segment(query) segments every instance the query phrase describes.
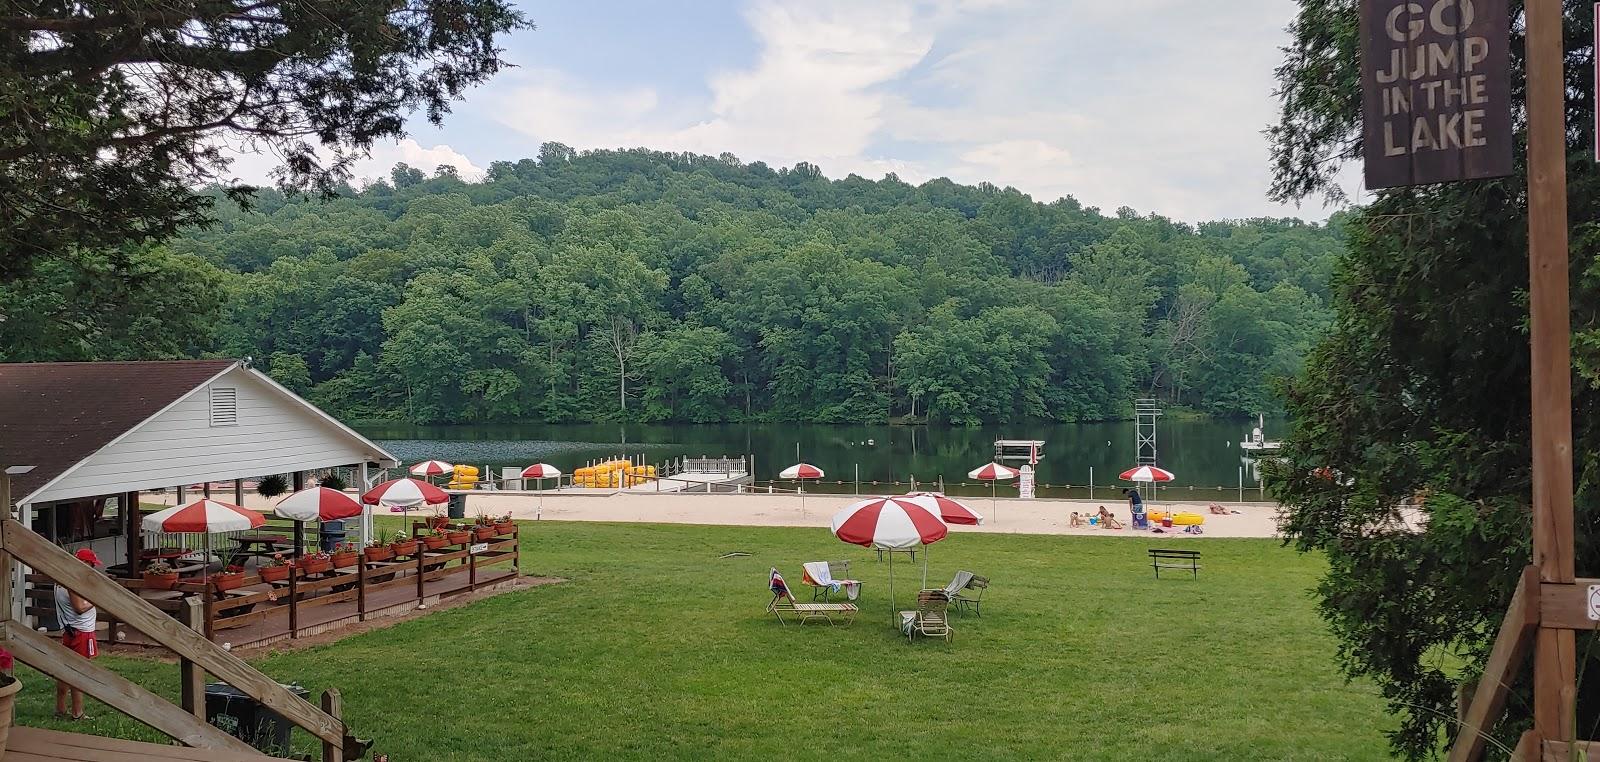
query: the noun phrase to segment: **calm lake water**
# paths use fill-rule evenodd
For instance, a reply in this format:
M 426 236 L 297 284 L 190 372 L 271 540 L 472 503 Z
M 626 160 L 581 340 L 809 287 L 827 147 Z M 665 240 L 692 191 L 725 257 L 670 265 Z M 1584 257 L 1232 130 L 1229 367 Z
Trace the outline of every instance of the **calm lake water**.
M 1092 474 L 1096 497 L 1111 497 L 1117 475 L 1135 462 L 1135 425 L 1129 422 L 1076 424 L 1026 424 L 970 428 L 927 426 L 776 424 L 683 425 L 539 425 L 417 426 L 379 425 L 358 427 L 406 463 L 430 458 L 498 468 L 545 461 L 568 472 L 591 461 L 623 455 L 657 464 L 681 457 L 754 455 L 756 481 L 762 485 L 776 478 L 778 472 L 800 460 L 822 467 L 827 477 L 819 484 L 807 484 L 807 491 L 851 492 L 858 472 L 863 494 L 890 492 L 916 478 L 919 488 L 943 478 L 946 493 L 988 495 L 988 485 L 966 479 L 965 473 L 993 459 L 996 439 L 1035 439 L 1047 442 L 1036 476 L 1040 496 L 1087 496 Z M 1238 498 L 1241 468 L 1246 499 L 1258 499 L 1258 472 L 1237 446 L 1255 423 L 1249 420 L 1161 420 L 1157 429 L 1158 463 L 1178 477 L 1166 497 Z M 1286 428 L 1281 421 L 1267 421 L 1268 438 L 1280 437 Z M 779 488 L 792 488 L 794 483 L 778 481 Z

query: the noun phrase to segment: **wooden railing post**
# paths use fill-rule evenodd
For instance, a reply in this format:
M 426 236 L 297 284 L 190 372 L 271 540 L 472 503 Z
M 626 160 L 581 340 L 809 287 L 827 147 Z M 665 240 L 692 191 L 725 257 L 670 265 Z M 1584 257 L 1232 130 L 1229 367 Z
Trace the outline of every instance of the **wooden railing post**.
M 472 541 L 470 540 L 464 546 L 467 551 L 467 561 L 469 568 L 469 592 L 474 591 L 476 586 L 476 564 L 477 554 L 472 553 Z
M 424 577 L 425 569 L 424 564 L 425 550 L 423 545 L 419 542 L 416 550 L 417 568 L 416 584 L 417 592 L 417 599 L 419 608 L 424 605 L 425 590 L 424 589 Z
M 323 693 L 321 699 L 321 706 L 324 712 L 335 719 L 342 721 L 342 698 L 340 692 L 335 688 L 330 688 Z M 338 745 L 325 741 L 322 745 L 322 762 L 344 762 L 343 749 Z
M 189 658 L 180 656 L 181 705 L 183 709 L 203 721 L 206 717 L 205 698 L 206 671 Z M 193 596 L 184 599 L 183 621 L 189 627 L 197 631 L 202 631 L 206 628 L 205 605 Z
M 1541 593 L 1538 568 L 1530 565 L 1523 570 L 1481 676 L 1461 715 L 1462 719 L 1448 756 L 1448 762 L 1471 762 L 1478 759 L 1487 741 L 1487 733 L 1501 713 L 1510 685 L 1534 641 L 1534 635 L 1541 618 Z
M 366 570 L 367 560 L 363 551 L 358 557 L 357 567 L 358 571 L 357 596 L 358 612 L 358 621 L 365 621 L 366 607 Z
M 298 626 L 297 587 L 297 576 L 298 568 L 291 564 L 287 578 L 289 595 L 289 623 L 291 639 L 296 639 Z

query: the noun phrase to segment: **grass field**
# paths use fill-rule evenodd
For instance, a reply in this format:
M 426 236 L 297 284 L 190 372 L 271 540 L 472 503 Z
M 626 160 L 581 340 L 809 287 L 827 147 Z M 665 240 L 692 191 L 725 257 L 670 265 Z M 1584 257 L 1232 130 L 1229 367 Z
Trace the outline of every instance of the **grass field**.
M 1315 615 L 1308 594 L 1322 563 L 1265 540 L 1190 540 L 1205 556 L 1200 578 L 1153 579 L 1141 539 L 957 534 L 934 546 L 929 582 L 941 586 L 959 567 L 992 577 L 982 617 L 954 615 L 955 641 L 908 644 L 888 625 L 887 568 L 865 549 L 841 544 L 819 529 L 548 523 L 524 524 L 526 573 L 564 577 L 567 582 L 513 592 L 321 647 L 272 655 L 256 661 L 269 675 L 317 690 L 336 684 L 344 693 L 347 720 L 395 762 L 419 760 L 802 758 L 914 758 L 1198 760 L 1387 758 L 1383 731 L 1392 725 L 1372 687 L 1342 680 L 1333 663 L 1334 644 Z M 766 570 L 775 564 L 797 586 L 801 561 L 851 558 L 852 575 L 865 581 L 860 619 L 851 627 L 781 626 L 764 611 Z M 150 739 L 151 731 L 97 704 L 92 722 L 75 726 L 50 719 L 52 693 L 39 675 L 18 667 L 25 682 L 18 723 Z M 108 656 L 117 669 L 161 693 L 176 694 L 176 666 Z M 920 569 L 896 563 L 896 591 L 904 604 L 920 580 Z M 751 557 L 719 560 L 728 551 L 745 551 Z

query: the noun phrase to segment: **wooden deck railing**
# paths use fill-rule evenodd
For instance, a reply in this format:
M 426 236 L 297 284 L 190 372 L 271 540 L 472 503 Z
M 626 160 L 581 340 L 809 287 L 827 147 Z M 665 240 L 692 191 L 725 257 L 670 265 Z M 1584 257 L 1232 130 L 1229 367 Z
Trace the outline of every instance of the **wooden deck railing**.
M 330 712 L 311 704 L 206 638 L 203 633 L 177 620 L 112 579 L 96 571 L 13 519 L 0 521 L 0 573 L 9 578 L 13 559 L 68 587 L 96 605 L 102 611 L 134 627 L 174 652 L 183 662 L 186 707 L 181 708 L 10 619 L 10 606 L 5 606 L 5 642 L 17 659 L 90 695 L 188 745 L 198 747 L 244 751 L 251 750 L 239 740 L 204 722 L 202 677 L 209 672 L 322 741 L 324 762 L 337 762 L 360 755 L 363 746 L 352 738 L 338 714 L 339 701 L 336 691 L 323 697 Z

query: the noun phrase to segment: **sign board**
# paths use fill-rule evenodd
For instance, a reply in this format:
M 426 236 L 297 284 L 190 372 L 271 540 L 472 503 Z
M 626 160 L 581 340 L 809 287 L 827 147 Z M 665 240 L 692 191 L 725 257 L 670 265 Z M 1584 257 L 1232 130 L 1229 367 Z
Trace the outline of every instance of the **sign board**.
M 478 554 L 488 551 L 489 543 L 476 543 L 469 546 L 469 554 Z
M 1506 0 L 1360 0 L 1361 68 L 1363 108 L 1363 147 L 1366 187 L 1373 189 L 1505 176 L 1513 173 L 1513 133 L 1510 102 L 1509 13 Z
M 1023 499 L 1033 499 L 1035 496 L 1035 472 L 1032 466 L 1028 465 L 1024 465 L 1019 470 L 1019 478 L 1018 482 L 1019 490 L 1019 497 Z
M 1600 585 L 1590 585 L 1588 588 L 1587 601 L 1587 617 L 1592 621 L 1600 621 Z

